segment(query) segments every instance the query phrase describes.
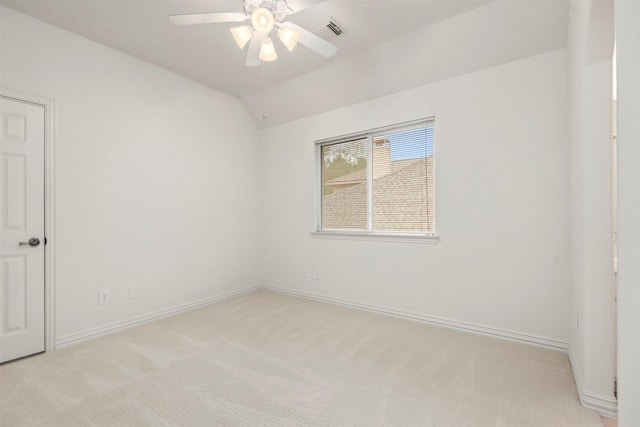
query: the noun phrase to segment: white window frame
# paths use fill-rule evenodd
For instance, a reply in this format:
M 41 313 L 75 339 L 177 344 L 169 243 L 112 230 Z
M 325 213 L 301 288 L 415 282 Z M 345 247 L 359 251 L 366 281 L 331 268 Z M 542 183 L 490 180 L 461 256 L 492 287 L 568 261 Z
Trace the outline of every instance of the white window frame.
M 371 184 L 373 176 L 373 162 L 368 158 L 367 165 L 367 230 L 329 229 L 322 229 L 322 155 L 321 151 L 323 146 L 342 143 L 358 139 L 366 139 L 368 149 L 372 148 L 372 141 L 375 136 L 393 131 L 408 130 L 412 128 L 417 128 L 435 125 L 435 116 L 372 129 L 315 141 L 315 165 L 314 196 L 315 230 L 311 233 L 314 237 L 336 239 L 387 241 L 425 243 L 438 243 L 439 237 L 435 231 L 430 233 L 402 232 L 387 232 L 373 231 L 372 225 L 373 219 L 373 188 Z M 435 200 L 434 205 L 436 217 L 438 218 Z

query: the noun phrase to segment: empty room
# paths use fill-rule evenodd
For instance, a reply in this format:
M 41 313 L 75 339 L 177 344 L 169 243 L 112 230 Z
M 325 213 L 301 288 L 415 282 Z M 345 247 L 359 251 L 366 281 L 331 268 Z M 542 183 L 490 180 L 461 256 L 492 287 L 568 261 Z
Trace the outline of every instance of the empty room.
M 640 427 L 640 1 L 631 0 L 0 0 L 0 206 L 0 269 L 0 426 L 243 426 Z

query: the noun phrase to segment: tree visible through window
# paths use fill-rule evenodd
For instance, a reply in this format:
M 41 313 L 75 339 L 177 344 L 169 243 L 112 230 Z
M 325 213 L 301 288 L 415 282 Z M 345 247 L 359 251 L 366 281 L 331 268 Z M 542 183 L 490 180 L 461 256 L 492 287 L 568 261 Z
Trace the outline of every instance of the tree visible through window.
M 364 232 L 411 233 L 426 234 L 434 233 L 435 222 L 434 201 L 434 134 L 433 119 L 409 126 L 389 128 L 370 132 L 346 141 L 331 141 L 320 144 L 321 180 L 322 190 L 320 229 L 325 230 L 350 230 Z

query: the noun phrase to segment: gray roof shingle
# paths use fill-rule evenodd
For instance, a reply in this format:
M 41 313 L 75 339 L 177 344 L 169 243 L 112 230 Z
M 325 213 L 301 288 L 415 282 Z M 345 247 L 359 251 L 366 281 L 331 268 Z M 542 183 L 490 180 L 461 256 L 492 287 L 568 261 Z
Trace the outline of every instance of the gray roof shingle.
M 378 231 L 433 232 L 435 220 L 434 209 L 434 187 L 433 156 L 422 159 L 412 159 L 392 162 L 392 173 L 374 180 L 373 185 L 373 230 Z M 332 193 L 322 197 L 322 229 L 367 229 L 367 186 L 363 179 L 362 183 Z M 341 182 L 353 182 L 340 179 L 350 175 L 354 176 L 356 172 L 331 180 Z

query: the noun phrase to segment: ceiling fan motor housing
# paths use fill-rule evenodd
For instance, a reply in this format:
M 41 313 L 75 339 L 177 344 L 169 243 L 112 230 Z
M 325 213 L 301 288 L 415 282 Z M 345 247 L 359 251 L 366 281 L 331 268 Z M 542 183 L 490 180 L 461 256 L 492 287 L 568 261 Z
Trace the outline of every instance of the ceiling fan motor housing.
M 250 16 L 255 10 L 261 7 L 268 9 L 273 13 L 274 19 L 278 22 L 282 22 L 286 16 L 292 12 L 287 3 L 286 0 L 244 0 L 244 7 L 246 14 Z

